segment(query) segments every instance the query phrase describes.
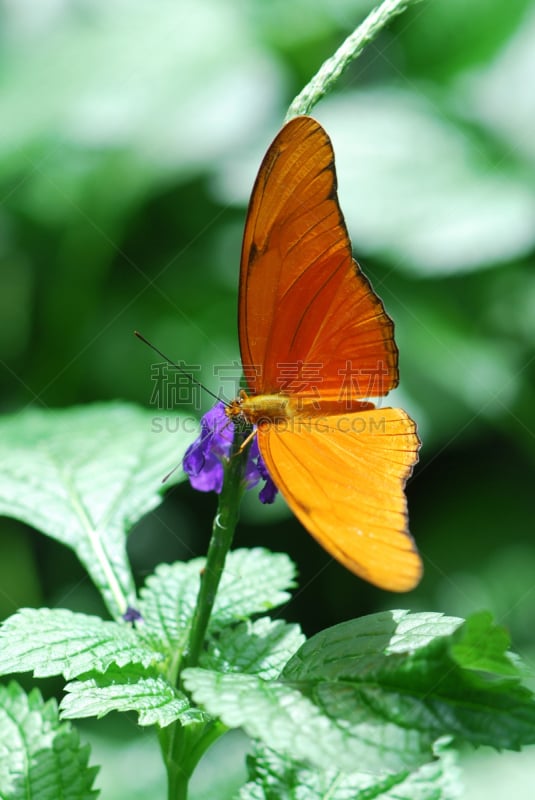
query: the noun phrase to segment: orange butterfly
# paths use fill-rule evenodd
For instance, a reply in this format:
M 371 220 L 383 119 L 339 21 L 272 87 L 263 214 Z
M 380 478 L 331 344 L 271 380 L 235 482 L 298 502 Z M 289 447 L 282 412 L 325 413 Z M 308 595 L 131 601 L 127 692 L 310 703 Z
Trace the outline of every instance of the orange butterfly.
M 297 517 L 323 547 L 350 570 L 370 582 L 393 592 L 413 589 L 421 577 L 422 564 L 407 527 L 407 511 L 404 486 L 418 457 L 419 443 L 415 424 L 402 409 L 376 408 L 363 398 L 385 395 L 398 384 L 398 354 L 391 320 L 352 255 L 350 240 L 338 202 L 334 155 L 330 140 L 320 124 L 310 117 L 297 117 L 286 124 L 271 145 L 261 165 L 250 200 L 242 249 L 239 300 L 239 339 L 244 372 L 250 389 L 227 407 L 227 415 L 255 424 L 259 450 L 272 479 Z

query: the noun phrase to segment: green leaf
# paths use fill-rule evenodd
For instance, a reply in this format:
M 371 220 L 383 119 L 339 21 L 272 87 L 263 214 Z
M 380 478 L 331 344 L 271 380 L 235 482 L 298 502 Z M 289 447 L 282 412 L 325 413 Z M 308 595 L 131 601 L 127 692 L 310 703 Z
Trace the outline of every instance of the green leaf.
M 249 736 L 261 740 L 269 747 L 279 752 L 326 769 L 335 765 L 340 769 L 350 770 L 354 767 L 356 748 L 351 736 L 319 710 L 316 705 L 297 690 L 276 681 L 265 681 L 255 675 L 225 674 L 197 668 L 184 670 L 182 676 L 185 686 L 192 695 L 196 703 L 202 706 L 212 715 L 220 718 L 228 728 L 243 728 Z M 414 747 L 406 736 L 398 741 L 400 748 L 404 745 Z
M 253 675 L 223 674 L 197 668 L 185 670 L 182 675 L 184 683 L 196 702 L 214 716 L 219 717 L 226 726 L 233 728 L 242 727 L 251 737 L 259 739 L 272 749 L 324 769 L 335 767 L 347 771 L 353 770 L 355 763 L 365 763 L 368 770 L 377 772 L 398 770 L 409 764 L 425 763 L 427 756 L 418 733 L 395 726 L 382 724 L 366 732 L 361 728 L 358 739 L 346 723 L 327 714 L 299 690 L 277 681 L 266 681 Z
M 162 488 L 161 480 L 169 464 L 178 463 L 186 443 L 174 434 L 151 431 L 152 413 L 130 405 L 114 403 L 53 411 L 32 409 L 3 418 L 0 423 L 0 513 L 24 521 L 73 549 L 86 568 L 113 615 L 117 618 L 134 602 L 135 589 L 126 553 L 126 532 L 141 517 L 160 503 Z
M 322 771 L 307 769 L 297 762 L 281 757 L 267 748 L 257 747 L 248 761 L 250 780 L 240 791 L 238 800 L 271 800 L 275 798 L 284 798 L 288 800 L 370 800 L 438 800 L 452 800 L 462 795 L 455 753 L 446 747 L 438 745 L 435 749 L 436 759 L 411 772 L 406 771 L 379 779 L 363 772 L 345 773 L 332 769 Z
M 228 555 L 210 623 L 210 631 L 218 630 L 229 624 L 269 610 L 289 600 L 290 596 L 286 590 L 294 584 L 295 567 L 285 554 L 274 554 L 261 548 L 235 550 Z M 163 564 L 158 567 L 154 575 L 150 576 L 140 594 L 139 609 L 146 624 L 147 634 L 162 643 L 169 652 L 177 649 L 181 650 L 186 644 L 199 588 L 200 574 L 205 565 L 205 559 L 195 559 L 187 563 Z
M 239 672 L 256 675 L 266 680 L 277 678 L 283 667 L 303 643 L 305 638 L 298 626 L 288 624 L 281 620 L 271 620 L 265 616 L 253 622 L 247 621 L 233 628 L 224 629 L 219 635 L 215 634 L 209 641 L 207 652 L 201 657 L 201 667 L 221 672 Z
M 412 614 L 396 611 L 338 625 L 311 638 L 288 664 L 281 677 L 295 685 L 303 684 L 308 694 L 329 717 L 344 719 L 357 736 L 361 725 L 367 732 L 370 726 L 395 725 L 421 732 L 421 742 L 430 747 L 434 740 L 444 735 L 457 737 L 474 745 L 486 744 L 498 748 L 518 749 L 535 741 L 535 703 L 532 693 L 520 683 L 522 675 L 514 660 L 504 653 L 507 645 L 502 629 L 490 625 L 487 616 L 473 618 L 461 625 L 461 621 L 436 614 Z M 484 658 L 485 672 L 474 672 L 474 665 L 480 670 L 482 661 L 474 662 L 473 651 L 479 646 L 494 654 L 494 659 Z M 382 626 L 384 634 L 370 649 L 367 643 L 371 624 Z M 505 669 L 508 680 L 503 680 Z
M 0 685 L 0 797 L 5 800 L 90 800 L 99 794 L 92 788 L 98 768 L 88 766 L 89 747 L 80 745 L 77 732 L 68 723 L 59 721 L 55 699 L 45 703 L 37 689 L 26 695 L 17 683 L 12 682 L 6 687 Z
M 535 740 L 535 703 L 531 692 L 520 684 L 521 673 L 506 652 L 503 631 L 489 625 L 485 618 L 463 624 L 461 620 L 431 613 L 411 614 L 405 611 L 384 612 L 335 626 L 308 640 L 283 669 L 279 680 L 263 680 L 257 676 L 217 673 L 199 669 L 185 671 L 182 678 L 195 701 L 230 727 L 243 727 L 247 733 L 278 752 L 325 769 L 353 770 L 355 763 L 365 765 L 366 770 L 382 773 L 412 770 L 433 758 L 433 742 L 446 735 L 474 744 L 516 749 Z M 484 672 L 480 662 L 474 662 L 473 650 L 482 635 L 487 639 L 485 647 L 494 657 L 484 659 Z M 468 669 L 461 665 L 462 660 L 470 664 Z
M 127 624 L 104 621 L 98 617 L 59 609 L 54 610 L 46 609 L 22 609 L 6 620 L 0 629 L 0 674 L 33 670 L 35 678 L 61 674 L 68 679 L 93 670 L 104 673 L 111 664 L 121 666 L 136 662 L 147 666 L 164 657 L 142 640 L 137 632 Z
M 505 629 L 495 626 L 492 621 L 492 615 L 488 612 L 481 612 L 471 616 L 461 629 L 455 643 L 451 646 L 451 655 L 463 669 L 479 672 L 482 678 L 497 679 L 501 677 L 508 679 L 512 678 L 517 680 L 519 675 L 519 666 L 508 649 L 510 644 L 509 637 Z
M 203 718 L 202 712 L 192 709 L 186 696 L 174 688 L 163 676 L 146 674 L 140 668 L 131 667 L 124 669 L 111 668 L 103 675 L 96 675 L 87 679 L 71 682 L 65 688 L 67 693 L 59 706 L 63 718 L 100 717 L 112 711 L 136 711 L 139 716 L 138 723 L 143 726 L 157 724 L 162 728 L 179 719 L 183 725 Z
M 186 563 L 178 562 L 171 565 L 163 563 L 156 568 L 155 573 L 148 577 L 145 585 L 141 590 L 137 606 L 145 623 L 143 635 L 149 637 L 160 647 L 170 653 L 175 650 L 181 651 L 186 645 L 199 587 L 199 577 L 205 563 L 205 558 L 197 558 Z
M 263 548 L 237 549 L 230 553 L 226 562 L 218 592 L 210 625 L 212 630 L 226 625 L 238 619 L 244 619 L 256 614 L 263 614 L 289 601 L 291 596 L 287 590 L 295 586 L 295 565 L 285 553 L 273 553 Z

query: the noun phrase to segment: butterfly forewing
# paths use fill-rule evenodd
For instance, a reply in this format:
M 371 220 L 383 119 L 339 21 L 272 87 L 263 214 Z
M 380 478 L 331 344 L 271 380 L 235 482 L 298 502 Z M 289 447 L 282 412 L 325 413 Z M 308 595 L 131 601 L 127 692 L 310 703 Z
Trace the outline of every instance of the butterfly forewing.
M 242 360 L 247 376 L 257 375 L 256 382 L 250 381 L 250 389 L 257 394 L 292 390 L 286 379 L 293 365 L 303 364 L 311 369 L 318 394 L 332 398 L 351 387 L 353 398 L 384 395 L 398 384 L 397 351 L 393 336 L 393 323 L 351 254 L 351 245 L 337 199 L 334 155 L 329 138 L 319 123 L 309 117 L 298 117 L 287 124 L 273 142 L 261 166 L 251 197 L 243 242 L 240 283 L 239 328 Z

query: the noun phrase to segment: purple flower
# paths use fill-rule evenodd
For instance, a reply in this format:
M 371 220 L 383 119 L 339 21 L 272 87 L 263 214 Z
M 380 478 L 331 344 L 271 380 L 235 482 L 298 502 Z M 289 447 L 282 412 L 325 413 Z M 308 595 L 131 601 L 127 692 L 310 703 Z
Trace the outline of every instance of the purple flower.
M 278 490 L 267 469 L 259 450 L 256 436 L 251 447 L 249 458 L 251 457 L 251 453 L 255 448 L 258 455 L 256 459 L 256 466 L 260 476 L 265 482 L 265 483 L 259 493 L 259 499 L 264 504 L 271 504 L 273 503 L 278 492 Z
M 186 451 L 183 461 L 184 471 L 188 474 L 191 485 L 200 491 L 210 491 L 221 492 L 223 481 L 223 468 L 222 459 L 229 454 L 233 436 L 231 424 L 225 413 L 225 405 L 219 401 L 213 408 L 204 415 L 201 421 L 201 431 L 199 436 Z
M 233 424 L 225 414 L 225 404 L 220 401 L 204 415 L 201 421 L 201 431 L 199 436 L 186 451 L 183 461 L 183 467 L 189 478 L 191 484 L 196 490 L 221 492 L 224 474 L 223 459 L 229 456 L 233 438 Z M 278 491 L 269 474 L 260 454 L 257 441 L 255 436 L 249 449 L 245 473 L 246 488 L 253 488 L 262 480 L 266 481 L 259 494 L 262 503 L 269 504 L 273 502 Z
M 126 612 L 122 615 L 123 621 L 134 624 L 136 622 L 142 620 L 142 616 L 140 612 L 136 609 L 128 605 Z

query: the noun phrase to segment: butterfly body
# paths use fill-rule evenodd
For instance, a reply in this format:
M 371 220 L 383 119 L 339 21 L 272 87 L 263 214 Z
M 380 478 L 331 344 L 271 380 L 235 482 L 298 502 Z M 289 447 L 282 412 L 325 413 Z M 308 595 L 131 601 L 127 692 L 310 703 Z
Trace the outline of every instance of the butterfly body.
M 295 417 L 295 399 L 287 395 L 278 394 L 264 395 L 249 395 L 242 390 L 238 399 L 230 403 L 226 410 L 228 416 L 235 419 L 240 417 L 247 423 L 256 425 L 263 423 L 285 422 Z
M 352 401 L 351 405 L 335 398 L 319 398 L 313 394 L 276 394 L 250 395 L 242 390 L 238 399 L 231 402 L 226 410 L 227 415 L 235 420 L 239 417 L 247 423 L 254 425 L 277 424 L 292 424 L 303 427 L 313 418 L 323 418 L 332 415 L 354 413 L 374 407 L 373 403 L 358 401 Z
M 332 143 L 319 123 L 308 117 L 296 117 L 285 126 L 269 148 L 256 179 L 249 206 L 242 249 L 239 301 L 240 351 L 249 389 L 230 405 L 226 414 L 257 426 L 258 447 L 272 479 L 304 526 L 339 561 L 366 580 L 393 591 L 405 591 L 416 586 L 421 576 L 421 562 L 408 529 L 404 486 L 417 460 L 419 445 L 415 424 L 402 409 L 376 408 L 367 398 L 384 396 L 398 384 L 398 357 L 393 323 L 352 255 L 350 241 L 339 205 Z

